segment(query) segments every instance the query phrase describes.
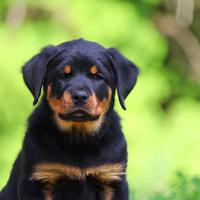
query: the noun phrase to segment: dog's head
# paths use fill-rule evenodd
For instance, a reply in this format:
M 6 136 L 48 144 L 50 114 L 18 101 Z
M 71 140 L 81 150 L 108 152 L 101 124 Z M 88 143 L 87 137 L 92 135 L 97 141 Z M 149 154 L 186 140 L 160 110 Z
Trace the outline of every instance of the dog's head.
M 50 107 L 54 113 L 55 119 L 58 125 L 61 129 L 66 130 L 73 128 L 83 129 L 87 132 L 96 132 L 102 124 L 105 114 L 113 107 L 115 90 L 117 90 L 120 103 L 123 109 L 125 109 L 124 101 L 134 86 L 138 75 L 138 70 L 134 64 L 123 56 L 115 48 L 106 49 L 98 44 L 93 42 L 86 41 L 81 39 L 64 43 L 58 46 L 49 46 L 45 48 L 24 65 L 23 72 L 24 81 L 34 97 L 34 105 L 38 102 L 42 87 L 43 87 L 45 96 L 48 101 Z

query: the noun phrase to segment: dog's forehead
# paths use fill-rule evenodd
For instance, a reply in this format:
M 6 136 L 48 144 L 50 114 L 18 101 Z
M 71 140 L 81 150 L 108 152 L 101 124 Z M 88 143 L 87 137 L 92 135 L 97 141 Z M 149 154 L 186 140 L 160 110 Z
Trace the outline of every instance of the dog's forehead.
M 88 54 L 84 54 L 81 52 L 76 52 L 75 54 L 71 54 L 67 53 L 64 52 L 63 54 L 56 57 L 52 60 L 48 67 L 49 70 L 60 69 L 65 69 L 63 68 L 69 65 L 73 68 L 74 68 L 82 70 L 87 69 L 93 66 L 98 66 L 98 68 L 105 68 L 105 59 L 102 55 L 102 57 L 88 56 Z
M 58 48 L 62 50 L 65 50 L 69 52 L 75 52 L 79 51 L 83 52 L 87 54 L 97 54 L 101 52 L 104 52 L 106 49 L 101 45 L 95 42 L 93 42 L 81 39 L 77 39 L 79 40 L 75 40 L 63 43 L 60 45 L 58 45 Z
M 75 66 L 73 67 L 82 67 L 86 66 L 86 67 L 94 65 L 99 65 L 99 67 L 100 67 L 107 63 L 106 50 L 105 48 L 96 43 L 90 42 L 83 40 L 78 40 L 78 43 L 77 41 L 65 43 L 63 45 L 59 45 L 58 48 L 59 53 L 54 56 L 51 61 L 49 65 L 49 68 L 54 69 L 57 67 L 61 67 L 66 64 L 71 64 Z

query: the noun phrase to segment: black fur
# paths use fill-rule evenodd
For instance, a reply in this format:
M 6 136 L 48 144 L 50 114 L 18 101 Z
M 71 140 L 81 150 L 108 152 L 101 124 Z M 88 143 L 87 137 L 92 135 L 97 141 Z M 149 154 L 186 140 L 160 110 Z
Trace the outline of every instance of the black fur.
M 34 105 L 38 100 L 43 86 L 44 94 L 39 104 L 29 118 L 28 122 L 28 126 L 24 140 L 22 149 L 18 156 L 13 167 L 10 178 L 7 184 L 0 193 L 0 200 L 44 200 L 44 192 L 43 194 L 44 183 L 37 181 L 30 180 L 33 168 L 37 163 L 43 162 L 60 163 L 65 165 L 76 166 L 82 168 L 99 166 L 103 164 L 123 163 L 125 167 L 127 163 L 127 148 L 125 139 L 121 130 L 119 117 L 113 109 L 114 101 L 115 89 L 117 89 L 121 106 L 125 109 L 124 101 L 135 84 L 138 72 L 136 66 L 130 61 L 123 56 L 115 48 L 106 49 L 98 44 L 80 39 L 64 43 L 58 46 L 49 46 L 45 48 L 28 62 L 23 66 L 23 73 L 24 81 L 34 97 Z M 97 132 L 92 134 L 86 134 L 80 130 L 71 129 L 64 133 L 58 127 L 53 117 L 54 113 L 49 104 L 47 98 L 47 87 L 51 84 L 52 88 L 52 95 L 59 99 L 66 90 L 71 93 L 80 89 L 86 91 L 89 95 L 93 91 L 100 101 L 108 97 L 107 87 L 109 86 L 112 90 L 112 97 L 109 109 L 105 112 L 104 120 Z M 64 178 L 58 181 L 55 186 L 52 193 L 52 200 L 104 200 L 103 193 L 104 186 L 93 177 L 87 177 L 86 181 L 82 182 Z M 121 175 L 121 180 L 110 184 L 113 189 L 113 200 L 128 200 L 128 188 L 126 179 L 126 175 Z M 97 65 L 100 71 L 98 75 L 92 76 L 87 73 L 87 68 L 93 65 Z M 63 73 L 63 67 L 67 64 L 74 66 L 73 70 L 69 77 Z

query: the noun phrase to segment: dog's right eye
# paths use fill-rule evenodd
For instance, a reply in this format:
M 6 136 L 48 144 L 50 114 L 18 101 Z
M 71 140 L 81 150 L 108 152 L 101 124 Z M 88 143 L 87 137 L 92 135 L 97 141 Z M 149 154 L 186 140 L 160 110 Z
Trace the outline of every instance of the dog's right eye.
M 64 78 L 68 80 L 71 76 L 71 73 L 67 73 L 69 74 L 65 73 L 64 76 Z
M 91 77 L 94 79 L 98 80 L 102 79 L 102 78 L 101 74 L 100 74 L 98 69 L 96 65 L 95 65 L 91 67 L 89 72 Z

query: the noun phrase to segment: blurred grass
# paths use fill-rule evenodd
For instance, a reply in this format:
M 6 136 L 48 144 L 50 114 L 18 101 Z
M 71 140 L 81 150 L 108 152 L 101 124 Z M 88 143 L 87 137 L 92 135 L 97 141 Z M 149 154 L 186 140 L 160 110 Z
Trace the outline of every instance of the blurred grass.
M 158 193 L 151 197 L 150 200 L 182 200 L 186 199 L 191 200 L 196 200 L 200 199 L 200 181 L 199 177 L 194 177 L 190 179 L 186 178 L 188 177 L 186 176 L 180 172 L 178 172 L 175 179 L 173 184 L 171 186 L 171 191 L 167 193 L 169 194 L 164 194 Z
M 90 0 L 80 1 L 81 0 L 69 1 L 66 6 L 65 1 L 59 0 L 60 7 L 67 11 L 71 10 L 70 16 L 76 31 L 76 37 L 83 37 L 87 39 L 96 41 L 107 47 L 113 46 L 119 48 L 125 55 L 136 63 L 141 68 L 141 73 L 136 87 L 126 101 L 128 110 L 125 112 L 121 109 L 118 102 L 116 102 L 116 108 L 122 118 L 122 124 L 128 143 L 129 160 L 128 165 L 128 177 L 130 188 L 132 199 L 172 200 L 196 200 L 200 199 L 199 194 L 199 178 L 189 180 L 185 177 L 199 174 L 200 156 L 199 139 L 200 125 L 200 104 L 195 100 L 187 96 L 176 99 L 168 112 L 164 113 L 160 105 L 160 101 L 166 97 L 172 91 L 168 81 L 168 75 L 163 68 L 165 60 L 167 56 L 168 46 L 166 39 L 158 33 L 154 26 L 148 17 L 141 15 L 141 11 L 135 6 L 128 1 L 94 1 Z M 60 24 L 53 20 L 47 22 L 43 21 L 34 22 L 29 20 L 19 29 L 14 29 L 1 22 L 0 27 L 0 113 L 0 145 L 1 149 L 0 158 L 0 187 L 2 188 L 6 182 L 15 158 L 21 147 L 22 141 L 26 127 L 26 120 L 32 109 L 32 97 L 28 90 L 26 89 L 22 80 L 20 69 L 23 63 L 28 60 L 31 56 L 38 52 L 41 47 L 48 44 L 58 44 L 62 42 L 73 38 L 71 32 L 64 29 Z M 48 7 L 53 7 L 59 5 L 53 1 L 45 1 L 42 3 Z M 180 173 L 173 181 L 176 172 L 179 170 L 184 172 L 187 176 Z M 159 1 L 148 1 L 152 5 L 159 3 Z M 176 186 L 169 187 L 170 183 L 174 181 Z M 185 187 L 189 188 L 187 191 Z

